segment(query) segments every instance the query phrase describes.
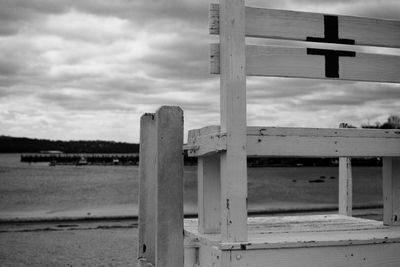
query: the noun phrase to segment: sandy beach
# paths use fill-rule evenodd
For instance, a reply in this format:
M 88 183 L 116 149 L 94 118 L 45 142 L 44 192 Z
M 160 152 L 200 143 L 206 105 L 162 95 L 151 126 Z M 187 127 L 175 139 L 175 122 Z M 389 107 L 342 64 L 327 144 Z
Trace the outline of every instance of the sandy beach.
M 135 259 L 136 261 L 138 232 L 136 221 L 111 221 L 81 222 L 66 222 L 60 221 L 56 223 L 44 223 L 14 224 L 0 225 L 0 266 L 136 266 Z
M 127 219 L 110 219 L 104 220 L 93 220 L 40 222 L 0 223 L 0 266 L 136 266 L 136 261 L 138 238 L 137 220 Z M 354 211 L 355 216 L 378 220 L 382 219 L 382 209 L 363 209 Z
M 20 163 L 17 155 L 3 155 L 0 162 L 0 201 L 0 266 L 136 266 L 136 253 L 138 238 L 137 220 L 138 208 L 138 166 L 122 167 L 86 166 L 82 167 L 68 166 L 29 165 Z M 272 216 L 284 212 L 295 214 L 299 212 L 334 212 L 337 207 L 337 168 L 331 167 L 299 168 L 248 168 L 249 212 L 254 215 L 266 214 Z M 354 168 L 354 207 L 370 209 L 354 209 L 356 214 L 379 220 L 382 216 L 380 207 L 382 198 L 380 168 L 376 167 Z M 197 183 L 195 166 L 186 166 L 184 182 L 184 207 L 186 216 L 196 216 Z M 319 183 L 309 182 L 321 179 Z

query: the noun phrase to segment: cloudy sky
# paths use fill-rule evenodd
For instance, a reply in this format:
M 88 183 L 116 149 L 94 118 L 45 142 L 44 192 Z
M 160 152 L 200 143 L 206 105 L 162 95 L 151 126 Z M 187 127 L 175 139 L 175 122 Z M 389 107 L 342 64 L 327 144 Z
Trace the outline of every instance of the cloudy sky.
M 208 0 L 5 0 L 0 0 L 0 135 L 5 135 L 68 140 L 107 140 L 139 142 L 139 120 L 142 113 L 155 111 L 160 105 L 180 105 L 185 113 L 185 130 L 219 123 L 219 77 L 208 74 L 208 44 L 217 41 L 216 37 L 208 36 Z M 400 87 L 393 84 L 334 82 L 317 80 L 270 78 L 248 78 L 248 125 L 323 127 L 337 127 L 340 122 L 347 122 L 359 126 L 363 123 L 384 122 L 389 115 L 400 114 Z M 335 1 L 307 0 L 248 0 L 246 5 L 283 9 L 374 17 L 389 19 L 400 19 L 400 0 L 339 0 Z

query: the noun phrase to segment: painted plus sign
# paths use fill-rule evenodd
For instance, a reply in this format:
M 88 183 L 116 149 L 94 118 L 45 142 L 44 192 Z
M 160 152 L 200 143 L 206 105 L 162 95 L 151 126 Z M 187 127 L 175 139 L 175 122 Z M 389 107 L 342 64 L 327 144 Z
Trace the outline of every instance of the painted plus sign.
M 319 49 L 307 48 L 307 54 L 314 55 L 321 55 L 325 57 L 325 76 L 328 78 L 339 78 L 339 57 L 355 57 L 356 53 L 352 51 L 331 50 L 327 49 Z M 339 36 L 338 17 L 330 15 L 324 15 L 324 37 L 307 37 L 306 41 L 315 42 L 332 43 L 354 45 L 355 41 L 351 39 L 340 39 Z

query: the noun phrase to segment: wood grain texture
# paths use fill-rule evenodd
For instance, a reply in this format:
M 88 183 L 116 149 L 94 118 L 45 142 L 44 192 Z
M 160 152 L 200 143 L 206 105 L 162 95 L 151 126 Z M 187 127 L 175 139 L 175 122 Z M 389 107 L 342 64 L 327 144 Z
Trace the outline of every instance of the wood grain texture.
M 157 180 L 156 189 L 156 229 L 155 233 L 156 237 L 156 266 L 170 267 L 183 266 L 184 262 L 183 235 L 183 152 L 182 148 L 183 142 L 183 111 L 178 107 L 173 107 L 163 106 L 157 110 L 155 118 L 156 122 L 156 145 L 157 149 L 156 166 L 156 176 Z
M 197 267 L 198 265 L 197 266 L 199 255 L 199 247 L 197 243 L 197 240 L 192 238 L 184 238 L 184 267 Z
M 245 53 L 244 15 L 245 10 L 244 5 L 244 0 L 220 0 L 220 20 L 221 24 L 220 31 L 220 67 L 221 71 L 220 80 L 220 92 L 221 130 L 227 133 L 227 138 L 226 142 L 227 150 L 221 153 L 221 232 L 224 240 L 231 241 L 245 241 L 247 238 L 247 226 L 246 222 L 247 214 L 247 168 L 246 145 L 246 86 Z
M 197 228 L 197 219 L 185 220 L 185 236 L 190 237 L 197 238 L 200 244 L 217 247 L 222 250 L 247 250 L 268 249 L 291 248 L 309 248 L 331 246 L 346 246 L 375 244 L 396 243 L 400 243 L 400 233 L 399 228 L 384 226 L 382 222 L 357 218 L 335 214 L 330 215 L 315 215 L 293 216 L 259 217 L 248 217 L 248 242 L 223 242 L 220 234 L 199 234 Z
M 341 266 L 364 267 L 374 267 L 378 266 L 391 267 L 396 267 L 400 265 L 400 258 L 397 256 L 400 249 L 400 243 L 394 243 L 392 244 L 371 244 L 367 246 L 363 245 L 343 246 L 314 247 L 313 249 L 306 248 L 263 250 L 236 251 L 226 252 L 232 260 L 231 267 L 240 267 L 244 266 L 259 267 L 271 266 L 272 267 L 296 267 L 300 266 L 315 267 L 334 267 Z
M 351 158 L 347 157 L 339 157 L 339 174 L 338 197 L 339 214 L 350 216 L 352 216 L 352 177 L 352 171 Z M 339 128 L 347 128 L 349 124 L 345 123 L 340 123 Z
M 140 123 L 140 158 L 142 159 L 139 163 L 139 216 L 138 220 L 139 236 L 138 261 L 138 266 L 145 266 L 149 263 L 155 264 L 155 228 L 156 230 L 155 220 L 156 198 L 155 200 L 156 180 L 156 150 L 155 142 L 156 138 L 155 114 L 148 114 L 150 113 L 142 115 Z
M 304 41 L 309 37 L 324 37 L 324 14 L 315 13 L 280 10 L 246 7 L 246 22 L 245 33 L 247 37 L 255 37 Z M 338 18 L 338 28 L 339 38 L 344 39 L 350 39 L 354 40 L 356 45 L 391 47 L 400 47 L 400 21 L 339 15 Z M 219 34 L 219 5 L 213 3 L 210 7 L 210 20 L 209 24 L 211 34 Z
M 188 134 L 188 142 L 184 149 L 188 150 L 188 155 L 190 157 L 199 155 L 206 156 L 210 154 L 213 154 L 226 150 L 226 134 L 219 134 L 220 130 L 220 126 L 208 126 L 198 129 L 190 130 Z
M 339 185 L 338 190 L 339 214 L 350 216 L 352 216 L 352 175 L 351 158 L 347 157 L 339 157 Z
M 311 157 L 367 157 L 369 156 L 396 157 L 400 156 L 400 130 L 394 130 L 356 129 L 334 129 L 312 128 L 268 127 L 247 127 L 247 155 L 255 157 L 260 156 L 288 156 Z M 190 156 L 198 156 L 224 150 L 225 133 L 216 133 L 203 136 L 197 136 L 193 144 L 199 146 L 199 150 L 194 150 L 189 153 Z
M 385 225 L 400 225 L 400 157 L 395 158 L 391 157 L 383 158 L 383 199 L 384 209 L 383 220 Z
M 211 156 L 201 157 L 198 158 L 198 165 L 197 169 L 198 173 L 198 207 L 199 229 L 199 233 L 220 233 L 221 223 L 220 221 L 221 217 L 220 207 L 221 197 L 221 191 L 220 184 L 221 186 L 220 173 L 220 154 L 215 154 Z
M 246 45 L 246 74 L 249 76 L 262 76 L 285 77 L 321 79 L 326 79 L 325 66 L 325 57 L 321 55 L 313 55 L 307 54 L 307 48 L 293 47 L 259 46 L 253 45 Z M 381 82 L 396 83 L 400 82 L 400 57 L 393 55 L 372 54 L 364 53 L 356 53 L 356 57 L 339 57 L 339 78 L 329 78 L 331 79 L 357 81 Z M 219 51 L 219 44 L 210 44 L 210 74 L 220 74 Z

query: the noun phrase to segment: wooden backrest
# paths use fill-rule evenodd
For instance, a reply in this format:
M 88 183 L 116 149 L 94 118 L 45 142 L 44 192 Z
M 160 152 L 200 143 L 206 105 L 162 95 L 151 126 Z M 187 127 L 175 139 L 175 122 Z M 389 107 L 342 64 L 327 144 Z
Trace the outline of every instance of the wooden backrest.
M 303 41 L 308 42 L 307 48 L 297 47 L 265 46 L 249 45 L 245 47 L 246 63 L 246 76 L 269 76 L 331 79 L 382 82 L 400 82 L 400 56 L 355 52 L 351 45 L 387 47 L 400 48 L 400 21 L 387 20 L 346 16 L 329 15 L 312 13 L 245 7 L 245 13 L 244 28 L 246 37 L 255 37 Z M 210 8 L 210 34 L 220 34 L 220 9 L 218 4 L 212 4 Z M 220 44 L 211 44 L 211 73 L 220 74 Z M 327 49 L 313 48 L 314 42 L 342 45 L 346 47 L 331 48 Z

